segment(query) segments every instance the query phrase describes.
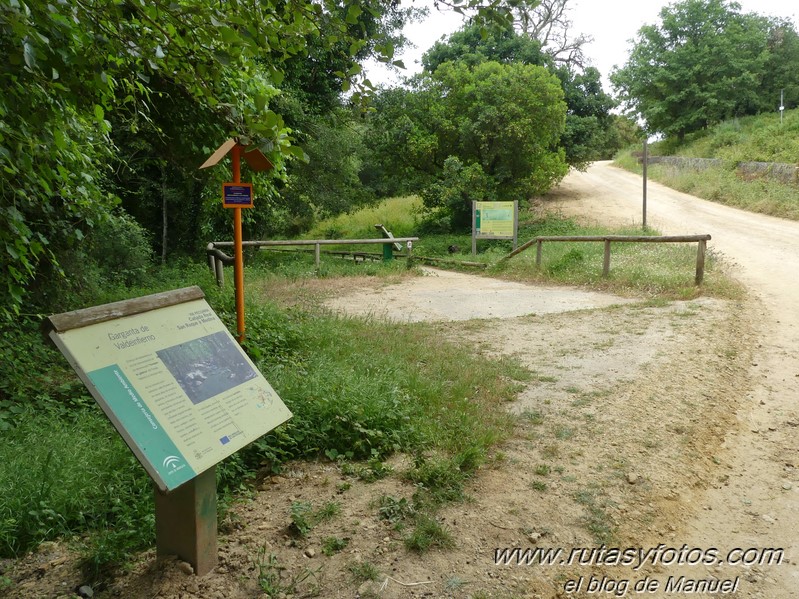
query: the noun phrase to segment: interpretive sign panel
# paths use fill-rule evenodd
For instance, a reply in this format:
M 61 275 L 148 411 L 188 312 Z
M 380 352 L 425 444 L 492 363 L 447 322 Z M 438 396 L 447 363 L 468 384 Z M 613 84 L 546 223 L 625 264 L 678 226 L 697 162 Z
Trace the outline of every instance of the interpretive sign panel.
M 496 238 L 513 238 L 515 227 L 515 202 L 476 202 L 476 221 L 475 226 L 477 237 L 483 237 L 490 236 Z
M 161 490 L 168 491 L 178 487 L 290 418 L 290 412 L 204 299 L 196 298 L 174 304 L 98 321 L 74 328 L 58 325 L 70 317 L 82 321 L 81 311 L 52 317 L 50 336 L 67 358 L 119 432 Z M 106 308 L 105 313 L 114 314 L 112 305 L 89 310 Z
M 232 208 L 251 208 L 254 206 L 253 199 L 252 183 L 223 183 L 223 207 Z
M 476 253 L 476 239 L 512 239 L 515 250 L 517 240 L 518 222 L 518 201 L 502 201 L 482 202 L 472 201 L 472 254 Z

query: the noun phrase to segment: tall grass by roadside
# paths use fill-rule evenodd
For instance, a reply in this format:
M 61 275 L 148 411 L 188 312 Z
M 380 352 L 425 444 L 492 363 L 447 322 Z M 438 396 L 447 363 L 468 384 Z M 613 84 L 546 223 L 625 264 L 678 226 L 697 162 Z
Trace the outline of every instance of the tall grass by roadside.
M 489 269 L 488 273 L 518 280 L 574 285 L 634 297 L 672 299 L 691 299 L 700 295 L 724 298 L 741 298 L 743 288 L 725 272 L 712 250 L 712 240 L 705 257 L 704 278 L 701 288 L 695 285 L 697 244 L 615 242 L 611 244 L 610 272 L 606 278 L 602 275 L 604 252 L 604 244 L 600 242 L 544 242 L 542 248 L 542 265 L 536 266 L 536 247 L 532 247 L 504 263 L 499 263 Z M 641 229 L 610 230 L 601 228 L 586 228 L 575 235 L 642 235 Z M 648 229 L 644 234 L 652 236 L 660 235 L 656 230 Z
M 513 249 L 511 240 L 478 240 L 476 256 L 471 254 L 471 235 L 467 232 L 462 234 L 422 235 L 414 245 L 414 255 L 444 258 L 450 261 L 446 267 L 456 267 L 459 261 L 477 262 L 488 266 L 485 274 L 522 281 L 573 285 L 626 295 L 650 298 L 688 299 L 701 295 L 725 298 L 740 298 L 744 290 L 723 269 L 714 252 L 711 240 L 706 256 L 704 280 L 701 289 L 695 286 L 697 244 L 612 243 L 610 277 L 602 277 L 603 244 L 596 242 L 545 242 L 541 268 L 535 265 L 535 246 L 504 263 L 499 262 Z M 543 212 L 521 211 L 518 237 L 520 244 L 539 236 L 660 235 L 656 229 L 625 228 L 616 229 L 578 224 L 575 220 Z M 391 269 L 398 274 L 405 267 L 403 262 L 355 265 L 350 261 L 326 256 L 320 274 L 324 276 L 329 272 L 344 275 L 388 273 Z M 315 276 L 311 257 L 294 254 L 268 257 L 269 270 L 296 278 Z M 637 163 L 629 153 L 619 159 L 630 165 Z
M 45 540 L 92 531 L 89 566 L 127 558 L 126 548 L 147 546 L 154 540 L 152 486 L 148 476 L 96 406 L 88 406 L 63 415 L 39 405 L 32 405 L 16 417 L 15 425 L 4 432 L 0 450 L 0 486 L 3 490 L 0 506 L 0 556 L 8 557 L 17 555 Z
M 662 164 L 651 164 L 648 169 L 648 175 L 651 179 L 678 190 L 709 200 L 751 211 L 799 221 L 799 186 L 750 175 L 742 176 L 737 172 L 736 165 L 741 162 L 770 162 L 796 164 L 799 153 L 799 109 L 785 111 L 783 120 L 777 112 L 732 119 L 707 129 L 688 135 L 684 140 L 668 139 L 651 144 L 651 155 L 670 155 L 686 157 L 721 159 L 725 165 L 701 170 L 681 169 Z M 614 159 L 617 165 L 632 172 L 642 173 L 641 166 L 629 150 L 621 153 Z
M 681 169 L 665 164 L 651 164 L 648 168 L 648 178 L 674 189 L 708 200 L 753 212 L 795 220 L 799 220 L 799 187 L 764 178 L 742 178 L 733 166 L 727 167 L 713 167 L 700 170 L 688 169 Z M 628 150 L 616 157 L 615 164 L 632 172 L 641 173 L 642 168 Z
M 750 161 L 791 163 L 796 163 L 799 155 L 799 109 L 785 110 L 782 121 L 776 112 L 731 119 L 710 128 L 688 135 L 681 145 L 671 141 L 659 142 L 653 146 L 653 151 L 662 155 L 673 155 L 704 158 L 717 158 L 732 162 Z

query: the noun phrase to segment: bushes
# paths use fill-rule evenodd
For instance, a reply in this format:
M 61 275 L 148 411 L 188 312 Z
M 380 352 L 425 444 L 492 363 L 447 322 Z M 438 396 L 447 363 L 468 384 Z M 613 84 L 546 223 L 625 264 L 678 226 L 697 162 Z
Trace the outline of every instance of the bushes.
M 482 167 L 476 163 L 464 164 L 458 157 L 450 156 L 445 160 L 442 173 L 436 182 L 424 189 L 421 194 L 428 221 L 432 222 L 441 221 L 450 231 L 457 232 L 468 229 L 471 224 L 472 201 L 488 201 L 496 198 L 496 184 L 492 177 L 484 173 Z
M 151 267 L 153 254 L 149 237 L 144 228 L 122 210 L 104 216 L 95 224 L 82 240 L 63 247 L 56 256 L 57 262 L 41 268 L 38 277 L 31 286 L 31 298 L 35 298 L 35 308 L 42 312 L 61 312 L 79 307 L 95 300 L 98 296 L 116 288 L 143 285 Z

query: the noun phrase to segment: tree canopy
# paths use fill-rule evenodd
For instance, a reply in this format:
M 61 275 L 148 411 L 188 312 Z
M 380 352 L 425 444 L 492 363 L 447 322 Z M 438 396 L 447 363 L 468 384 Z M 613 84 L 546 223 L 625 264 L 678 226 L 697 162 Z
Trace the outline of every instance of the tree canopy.
M 0 73 L 0 272 L 3 278 L 1 314 L 18 312 L 26 292 L 61 269 L 66 255 L 89 246 L 79 243 L 105 219 L 112 218 L 120 201 L 146 223 L 168 206 L 152 199 L 175 195 L 195 208 L 180 214 L 201 215 L 202 184 L 194 170 L 214 147 L 233 134 L 260 147 L 278 164 L 277 177 L 282 178 L 286 162 L 306 154 L 293 142 L 295 134 L 272 106 L 289 74 L 297 90 L 342 84 L 359 75 L 358 58 L 377 51 L 390 58 L 398 38 L 392 35 L 404 18 L 396 2 L 365 1 L 354 4 L 329 0 L 178 0 L 81 0 L 47 3 L 34 0 L 0 0 L 0 46 L 6 59 Z M 301 74 L 296 67 L 296 56 L 323 56 L 325 73 L 316 73 L 308 61 Z M 199 222 L 192 223 L 185 235 L 197 237 Z M 320 102 L 330 103 L 330 93 L 313 96 Z M 49 284 L 38 291 L 58 288 Z
M 611 74 L 611 81 L 630 112 L 642 118 L 651 132 L 659 132 L 680 137 L 731 117 L 757 113 L 776 106 L 780 87 L 795 90 L 799 77 L 795 67 L 798 51 L 796 31 L 787 22 L 741 12 L 739 4 L 725 0 L 685 0 L 665 7 L 660 11 L 660 23 L 640 28 L 627 64 Z
M 461 61 L 443 63 L 431 74 L 418 77 L 412 90 L 390 90 L 378 100 L 379 111 L 372 122 L 369 139 L 375 162 L 382 164 L 382 176 L 415 182 L 416 189 L 422 188 L 425 205 L 434 212 L 443 209 L 442 215 L 455 230 L 467 226 L 471 199 L 526 199 L 532 194 L 544 191 L 564 176 L 568 168 L 564 152 L 558 144 L 565 125 L 566 110 L 560 81 L 543 67 L 518 63 L 504 64 L 494 61 L 484 61 L 473 66 Z

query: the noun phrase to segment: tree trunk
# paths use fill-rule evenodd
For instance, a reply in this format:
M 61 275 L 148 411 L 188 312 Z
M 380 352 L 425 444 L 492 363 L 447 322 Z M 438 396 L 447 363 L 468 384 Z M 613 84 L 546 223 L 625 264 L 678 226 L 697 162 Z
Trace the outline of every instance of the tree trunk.
M 167 191 L 165 167 L 162 163 L 161 167 L 162 185 L 162 237 L 161 260 L 162 267 L 166 262 L 167 251 L 168 231 L 167 200 Z

